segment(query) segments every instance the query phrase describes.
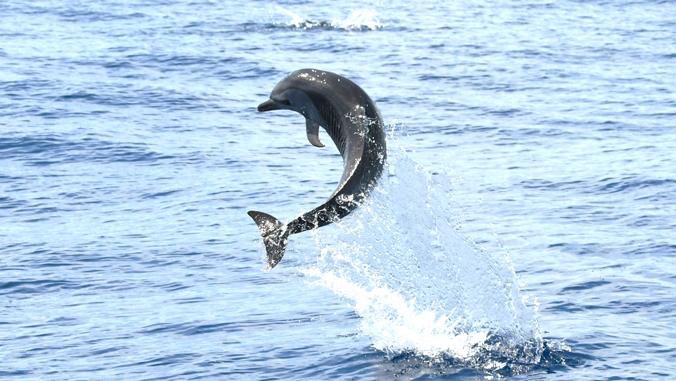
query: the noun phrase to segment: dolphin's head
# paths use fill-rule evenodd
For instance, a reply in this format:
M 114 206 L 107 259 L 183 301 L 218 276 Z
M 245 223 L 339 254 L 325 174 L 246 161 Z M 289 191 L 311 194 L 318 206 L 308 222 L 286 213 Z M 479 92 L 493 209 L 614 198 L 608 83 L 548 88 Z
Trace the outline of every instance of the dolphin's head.
M 303 69 L 293 72 L 277 84 L 273 89 L 268 100 L 262 103 L 258 107 L 258 111 L 261 112 L 273 110 L 286 109 L 295 111 L 306 117 L 314 117 L 313 112 L 316 109 L 315 100 L 325 92 L 329 86 L 329 73 L 320 70 L 312 69 Z
M 318 137 L 318 129 L 319 125 L 326 126 L 326 122 L 319 111 L 317 106 L 318 100 L 329 86 L 327 75 L 332 74 L 320 70 L 312 69 L 303 69 L 294 72 L 278 83 L 273 89 L 268 100 L 258 105 L 257 110 L 260 112 L 275 110 L 291 110 L 299 113 L 306 118 L 307 137 L 311 144 L 322 148 L 323 146 Z
M 309 110 L 314 104 L 308 95 L 301 90 L 289 86 L 285 81 L 281 81 L 273 90 L 269 99 L 259 105 L 256 109 L 261 112 L 286 109 L 298 112 L 305 116 L 307 116 Z

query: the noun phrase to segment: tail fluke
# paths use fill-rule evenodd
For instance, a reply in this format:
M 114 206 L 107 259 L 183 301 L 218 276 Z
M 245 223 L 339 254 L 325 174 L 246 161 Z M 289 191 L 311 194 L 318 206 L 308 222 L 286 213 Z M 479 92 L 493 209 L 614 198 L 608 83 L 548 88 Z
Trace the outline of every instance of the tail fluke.
M 268 263 L 270 268 L 274 268 L 281 260 L 285 252 L 289 233 L 285 225 L 274 217 L 265 213 L 256 211 L 249 211 L 248 214 L 255 222 L 258 226 L 266 248 Z

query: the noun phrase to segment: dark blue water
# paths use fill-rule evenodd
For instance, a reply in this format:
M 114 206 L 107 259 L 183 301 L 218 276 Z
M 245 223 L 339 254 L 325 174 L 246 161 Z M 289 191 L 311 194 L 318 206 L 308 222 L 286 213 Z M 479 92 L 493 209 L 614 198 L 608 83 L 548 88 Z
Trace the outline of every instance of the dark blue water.
M 0 368 L 0 377 L 12 379 L 373 379 L 670 380 L 676 376 L 676 6 L 672 1 L 569 1 L 347 2 L 329 5 L 315 1 L 259 2 L 205 1 L 4 1 L 0 2 Z M 245 212 L 259 209 L 286 221 L 322 202 L 336 187 L 343 165 L 334 147 L 318 149 L 307 144 L 302 117 L 289 113 L 256 113 L 255 107 L 287 73 L 307 66 L 343 74 L 361 85 L 375 100 L 389 128 L 387 174 L 366 205 L 338 224 L 292 237 L 287 255 L 277 268 L 267 272 L 258 231 Z

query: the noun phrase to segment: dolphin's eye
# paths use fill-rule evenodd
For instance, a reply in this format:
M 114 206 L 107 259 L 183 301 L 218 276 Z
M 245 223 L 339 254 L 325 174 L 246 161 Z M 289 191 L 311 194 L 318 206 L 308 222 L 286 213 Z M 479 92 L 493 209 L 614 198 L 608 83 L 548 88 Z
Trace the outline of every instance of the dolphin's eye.
M 281 104 L 283 105 L 290 106 L 290 101 L 288 99 L 284 99 L 277 102 Z

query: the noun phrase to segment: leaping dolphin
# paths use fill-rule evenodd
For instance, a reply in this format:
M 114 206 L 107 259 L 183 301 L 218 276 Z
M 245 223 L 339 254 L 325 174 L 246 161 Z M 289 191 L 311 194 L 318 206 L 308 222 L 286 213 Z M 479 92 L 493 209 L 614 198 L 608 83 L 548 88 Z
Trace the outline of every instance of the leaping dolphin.
M 382 173 L 386 158 L 386 145 L 382 119 L 373 101 L 358 85 L 348 79 L 334 73 L 313 69 L 302 69 L 293 72 L 276 85 L 272 91 L 269 99 L 258 106 L 258 112 L 285 109 L 296 111 L 305 117 L 307 138 L 313 146 L 323 147 L 318 135 L 320 126 L 324 128 L 337 147 L 343 159 L 344 165 L 343 173 L 337 188 L 326 202 L 286 224 L 266 213 L 255 211 L 248 212 L 258 226 L 266 248 L 268 263 L 271 269 L 278 264 L 284 255 L 289 235 L 324 226 L 343 218 L 356 208 L 372 189 Z

